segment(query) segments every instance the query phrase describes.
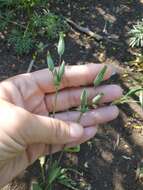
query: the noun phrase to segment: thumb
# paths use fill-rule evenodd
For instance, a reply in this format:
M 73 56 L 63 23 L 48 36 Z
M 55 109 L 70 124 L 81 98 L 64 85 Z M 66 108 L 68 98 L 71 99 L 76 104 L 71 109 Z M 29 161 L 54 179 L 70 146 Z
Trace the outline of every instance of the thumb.
M 4 131 L 6 134 L 17 142 L 21 145 L 27 145 L 35 143 L 56 144 L 65 144 L 71 142 L 76 141 L 80 139 L 83 133 L 83 127 L 80 125 L 76 123 L 66 122 L 56 119 L 44 116 L 33 114 L 22 108 L 0 99 L 0 115 L 3 117 L 0 117 L 0 125 L 1 123 L 0 129 Z M 15 147 L 16 149 L 21 147 L 22 146 L 18 147 Z M 1 135 L 2 140 L 4 137 Z M 14 146 L 16 146 L 15 143 Z
M 31 144 L 36 143 L 55 144 L 66 144 L 66 143 L 75 141 L 79 139 L 80 139 L 83 134 L 83 128 L 80 124 L 69 122 L 64 122 L 64 121 L 48 117 L 36 115 L 33 114 L 32 120 L 30 125 L 28 128 L 28 132 L 26 135 L 26 142 Z

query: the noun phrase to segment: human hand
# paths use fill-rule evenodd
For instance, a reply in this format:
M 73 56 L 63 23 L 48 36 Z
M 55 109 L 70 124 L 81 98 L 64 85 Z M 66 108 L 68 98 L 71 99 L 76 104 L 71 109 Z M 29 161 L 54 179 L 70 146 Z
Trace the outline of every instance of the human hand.
M 15 177 L 23 170 L 38 158 L 43 155 L 49 154 L 49 144 L 52 144 L 52 153 L 56 152 L 62 149 L 63 145 L 72 146 L 83 143 L 94 136 L 97 130 L 97 125 L 107 122 L 114 119 L 118 116 L 118 108 L 115 106 L 103 106 L 84 114 L 79 125 L 76 121 L 80 113 L 77 111 L 67 111 L 68 109 L 80 106 L 80 96 L 84 86 L 88 92 L 90 101 L 98 93 L 103 92 L 104 96 L 101 101 L 101 103 L 111 102 L 121 97 L 122 91 L 120 87 L 116 85 L 104 85 L 96 88 L 90 87 L 94 79 L 103 66 L 104 65 L 88 64 L 89 65 L 71 66 L 66 67 L 65 73 L 61 85 L 61 90 L 58 94 L 56 109 L 56 119 L 51 118 L 47 115 L 53 111 L 55 87 L 54 87 L 52 74 L 46 69 L 28 74 L 22 74 L 1 82 L 0 87 L 0 166 L 0 187 L 1 187 L 10 181 Z M 109 65 L 105 76 L 105 80 L 109 78 L 112 74 L 112 69 Z

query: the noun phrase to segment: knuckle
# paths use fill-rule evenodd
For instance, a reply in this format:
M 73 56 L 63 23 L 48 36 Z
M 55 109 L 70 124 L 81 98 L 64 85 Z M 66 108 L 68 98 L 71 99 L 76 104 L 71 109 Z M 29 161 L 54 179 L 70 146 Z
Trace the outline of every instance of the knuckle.
M 79 104 L 80 100 L 80 90 L 76 90 L 78 91 L 71 92 L 73 91 L 69 92 L 69 101 L 72 107 L 75 106 L 77 106 Z
M 58 119 L 54 128 L 54 135 L 57 141 L 63 141 L 69 137 L 69 128 L 67 124 L 62 121 L 59 120 Z
M 52 112 L 54 108 L 54 97 L 51 95 L 47 95 L 46 99 L 45 100 L 45 106 L 48 112 Z

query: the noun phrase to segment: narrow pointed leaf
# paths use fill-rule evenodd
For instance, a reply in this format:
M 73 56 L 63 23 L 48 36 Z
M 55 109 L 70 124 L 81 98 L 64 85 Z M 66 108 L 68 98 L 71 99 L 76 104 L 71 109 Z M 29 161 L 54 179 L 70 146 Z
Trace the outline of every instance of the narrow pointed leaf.
M 56 69 L 54 71 L 54 75 L 53 73 L 54 77 L 54 85 L 57 87 L 61 86 L 60 85 L 60 80 L 59 75 Z
M 61 82 L 63 76 L 65 71 L 65 62 L 63 61 L 59 69 L 58 73 L 60 81 Z
M 107 68 L 107 66 L 105 65 L 100 72 L 99 72 L 94 81 L 94 87 L 95 87 L 99 85 L 101 85 L 99 84 L 103 81 Z
M 87 105 L 87 101 L 88 95 L 86 90 L 84 89 L 81 95 L 80 100 L 81 102 L 81 106 L 86 105 Z
M 138 92 L 143 91 L 143 88 L 134 88 L 136 89 L 132 89 L 124 96 L 130 96 L 134 95 Z
M 81 103 L 79 111 L 82 113 L 84 113 L 88 111 L 88 94 L 86 90 L 84 89 L 81 95 L 80 99 Z
M 49 185 L 51 185 L 58 177 L 60 175 L 61 167 L 59 167 L 57 162 L 55 161 L 49 169 L 48 182 Z
M 65 34 L 61 33 L 60 36 L 58 44 L 58 53 L 60 57 L 64 54 L 65 48 L 64 35 Z
M 54 63 L 50 53 L 49 51 L 47 54 L 47 62 L 49 70 L 52 72 L 54 71 Z

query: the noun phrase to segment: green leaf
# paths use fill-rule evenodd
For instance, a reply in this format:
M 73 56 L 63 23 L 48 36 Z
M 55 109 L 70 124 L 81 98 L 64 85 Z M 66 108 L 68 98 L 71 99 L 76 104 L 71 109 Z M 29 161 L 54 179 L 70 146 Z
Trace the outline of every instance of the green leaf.
M 64 54 L 65 48 L 64 35 L 63 33 L 60 33 L 60 36 L 58 44 L 58 53 L 60 57 Z
M 42 189 L 38 183 L 33 183 L 32 186 L 32 190 L 42 190 Z
M 92 104 L 95 106 L 98 104 L 104 95 L 104 93 L 101 93 L 97 95 L 92 99 Z
M 61 169 L 61 175 L 58 177 L 57 182 L 65 186 L 66 187 L 68 187 L 68 189 L 76 190 L 80 190 L 76 188 L 77 183 L 75 182 L 77 181 L 72 180 L 71 177 L 70 178 L 67 174 L 67 171 L 71 171 L 77 174 L 79 174 L 79 172 L 73 169 L 66 168 L 62 168 L 64 169 Z
M 94 83 L 94 87 L 99 86 L 97 85 L 101 85 L 100 84 L 103 80 L 107 69 L 107 65 L 105 65 L 98 74 L 95 79 L 93 83 Z
M 54 85 L 57 87 L 61 86 L 60 85 L 60 80 L 59 75 L 56 69 L 55 69 L 53 74 L 54 76 Z
M 82 92 L 80 99 L 81 103 L 81 107 L 83 105 L 87 105 L 88 94 L 85 88 Z
M 65 62 L 63 61 L 59 69 L 58 74 L 60 81 L 61 82 L 63 76 L 65 71 Z
M 128 97 L 126 96 L 133 96 L 134 95 L 138 92 L 143 91 L 143 88 L 134 88 L 136 89 L 132 89 L 124 96 Z
M 69 148 L 64 148 L 64 150 L 65 152 L 74 153 L 80 152 L 80 145 L 77 145 L 77 146 Z
M 80 99 L 81 103 L 80 108 L 80 112 L 84 113 L 88 111 L 88 94 L 86 90 L 84 89 L 82 92 Z
M 59 167 L 57 161 L 53 162 L 55 163 L 52 163 L 51 167 L 49 169 L 48 181 L 48 185 L 50 185 L 57 179 L 61 172 L 59 171 L 61 171 L 61 167 Z
M 47 61 L 48 67 L 51 72 L 53 72 L 55 67 L 54 64 L 53 60 L 49 51 L 48 50 L 47 57 Z

